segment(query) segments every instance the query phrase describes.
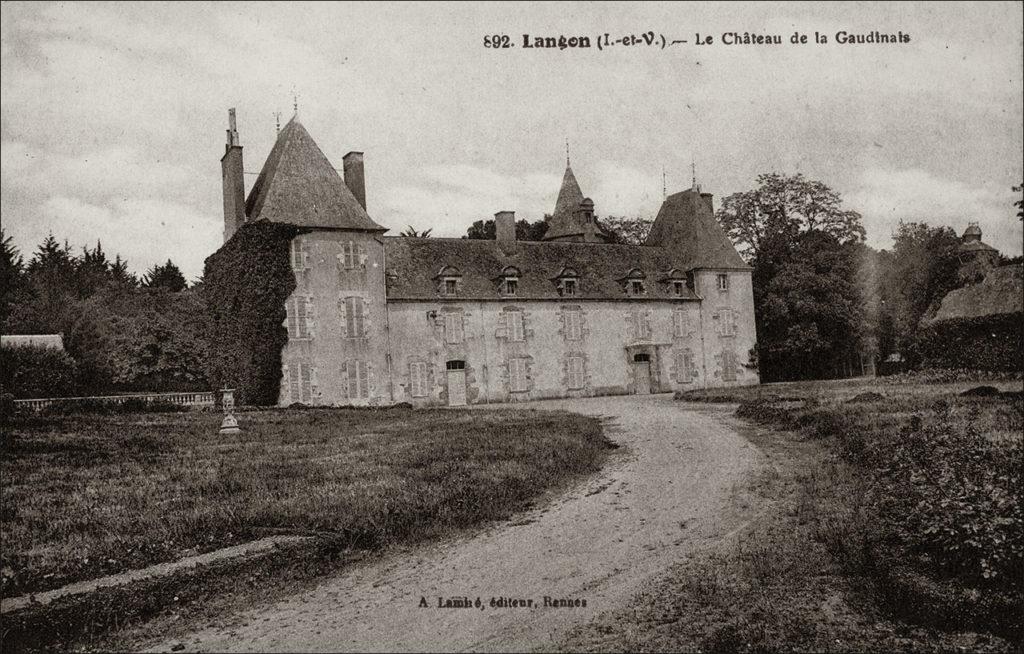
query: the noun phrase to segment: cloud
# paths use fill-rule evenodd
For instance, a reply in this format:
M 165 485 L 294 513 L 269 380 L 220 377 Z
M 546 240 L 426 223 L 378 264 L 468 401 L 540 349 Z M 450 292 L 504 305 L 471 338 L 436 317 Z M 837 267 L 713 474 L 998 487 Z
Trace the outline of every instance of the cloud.
M 891 235 L 900 220 L 949 226 L 961 234 L 970 221 L 977 221 L 984 232 L 984 240 L 1009 256 L 1020 254 L 1022 249 L 1022 231 L 1020 221 L 1016 220 L 1013 203 L 1017 196 L 1009 188 L 1001 189 L 990 186 L 975 187 L 956 180 L 942 179 L 922 169 L 902 169 L 870 168 L 861 175 L 855 188 L 844 194 L 844 205 L 859 211 L 863 215 L 870 243 L 880 248 L 891 245 Z

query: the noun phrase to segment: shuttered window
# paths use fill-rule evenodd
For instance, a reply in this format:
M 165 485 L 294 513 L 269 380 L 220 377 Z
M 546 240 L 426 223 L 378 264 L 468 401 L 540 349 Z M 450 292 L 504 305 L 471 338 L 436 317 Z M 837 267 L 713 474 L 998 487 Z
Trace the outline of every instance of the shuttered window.
M 718 313 L 719 323 L 719 334 L 723 336 L 734 336 L 736 332 L 736 321 L 735 312 L 731 309 L 720 309 Z
M 528 390 L 527 373 L 527 360 L 524 358 L 514 358 L 509 360 L 509 367 L 510 389 L 513 392 L 522 392 Z
M 519 342 L 524 340 L 524 327 L 522 311 L 515 310 L 506 312 L 506 318 L 508 322 L 508 332 L 510 340 Z
M 293 238 L 290 244 L 290 252 L 291 266 L 294 271 L 301 271 L 306 269 L 307 265 L 307 257 L 305 247 L 300 238 Z
M 445 312 L 445 341 L 450 344 L 455 344 L 462 343 L 463 339 L 463 315 L 459 312 Z
M 364 267 L 366 259 L 366 252 L 363 244 L 349 241 L 342 243 L 342 251 L 339 258 L 342 268 L 349 270 Z
M 580 389 L 585 386 L 584 361 L 583 357 L 571 357 L 567 359 L 568 385 L 569 389 Z
M 427 364 L 424 362 L 414 362 L 410 364 L 410 394 L 414 397 L 425 397 L 428 395 L 427 372 Z
M 369 376 L 368 365 L 365 361 L 359 360 L 349 360 L 345 365 L 343 369 L 343 378 L 347 380 L 347 397 L 350 399 L 365 399 L 369 397 Z
M 307 362 L 292 362 L 288 368 L 289 398 L 289 403 L 295 403 L 300 402 L 306 404 L 310 403 L 312 399 L 313 373 L 312 365 Z
M 311 338 L 310 320 L 311 316 L 312 303 L 310 298 L 305 296 L 296 296 L 286 304 L 287 324 L 288 335 L 290 339 L 307 339 Z
M 723 380 L 726 381 L 736 381 L 736 357 L 734 352 L 726 350 L 722 352 Z
M 579 309 L 568 309 L 563 312 L 565 332 L 565 338 L 572 341 L 581 340 L 582 336 L 581 319 L 581 313 Z
M 636 340 L 649 340 L 651 337 L 651 329 L 649 319 L 646 312 L 642 310 L 635 312 L 634 317 L 636 329 Z
M 687 349 L 679 353 L 677 357 L 677 378 L 680 383 L 692 383 L 693 354 L 691 350 Z
M 673 320 L 673 334 L 677 337 L 683 337 L 687 335 L 686 313 L 682 310 L 674 310 L 672 314 Z
M 345 317 L 345 333 L 348 338 L 362 338 L 366 336 L 365 330 L 364 309 L 364 301 L 362 297 L 356 296 L 346 297 L 344 301 Z

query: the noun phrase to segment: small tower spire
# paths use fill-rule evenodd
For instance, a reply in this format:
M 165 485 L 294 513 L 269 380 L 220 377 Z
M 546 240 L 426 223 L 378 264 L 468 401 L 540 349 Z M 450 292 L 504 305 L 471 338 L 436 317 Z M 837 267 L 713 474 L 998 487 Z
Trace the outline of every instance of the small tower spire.
M 667 198 L 667 182 L 666 173 L 664 165 L 663 166 L 663 200 Z
M 274 113 L 274 115 L 276 119 L 276 131 L 279 135 L 280 131 L 280 124 L 281 112 L 279 111 Z
M 566 168 L 570 167 L 570 154 L 569 141 L 566 137 Z
M 691 161 L 692 183 L 692 188 L 696 189 L 697 187 L 695 160 L 692 156 Z
M 293 107 L 294 115 L 296 115 L 297 117 L 298 109 L 297 95 L 298 94 L 293 91 Z

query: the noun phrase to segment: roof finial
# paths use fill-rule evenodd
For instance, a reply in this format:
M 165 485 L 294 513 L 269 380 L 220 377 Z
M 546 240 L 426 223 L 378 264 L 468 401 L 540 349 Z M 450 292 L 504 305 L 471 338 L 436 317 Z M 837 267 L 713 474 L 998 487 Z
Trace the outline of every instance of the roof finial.
M 297 95 L 298 94 L 293 91 L 293 105 L 294 115 L 296 115 L 297 117 L 298 109 Z
M 276 119 L 276 131 L 279 135 L 280 129 L 280 123 L 281 113 L 279 110 L 278 112 L 274 112 L 274 115 Z
M 691 157 L 692 184 L 692 188 L 696 189 L 697 187 L 696 174 L 695 161 L 694 157 Z
M 667 198 L 667 182 L 666 173 L 664 165 L 663 166 L 663 200 Z
M 570 154 L 569 141 L 570 140 L 566 139 L 566 164 L 567 168 L 570 167 Z

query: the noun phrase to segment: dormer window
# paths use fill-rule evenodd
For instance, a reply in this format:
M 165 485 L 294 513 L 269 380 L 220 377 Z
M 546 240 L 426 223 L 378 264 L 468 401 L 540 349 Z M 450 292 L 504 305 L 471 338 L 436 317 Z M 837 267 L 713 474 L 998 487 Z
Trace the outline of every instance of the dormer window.
M 513 266 L 508 266 L 502 270 L 499 287 L 500 294 L 507 297 L 515 297 L 518 293 L 518 283 L 520 275 L 520 270 Z
M 685 283 L 682 281 L 673 281 L 673 292 L 676 297 L 681 297 L 684 295 Z
M 624 289 L 626 294 L 632 297 L 642 296 L 646 294 L 645 274 L 639 269 L 632 269 L 621 282 L 624 282 Z
M 452 266 L 444 266 L 434 278 L 437 284 L 437 291 L 440 295 L 449 296 L 456 296 L 460 291 L 462 273 L 456 268 Z
M 578 280 L 579 274 L 574 268 L 565 267 L 560 272 L 558 276 L 553 280 L 556 285 L 556 289 L 559 295 L 565 297 L 573 297 L 577 295 L 578 291 Z

